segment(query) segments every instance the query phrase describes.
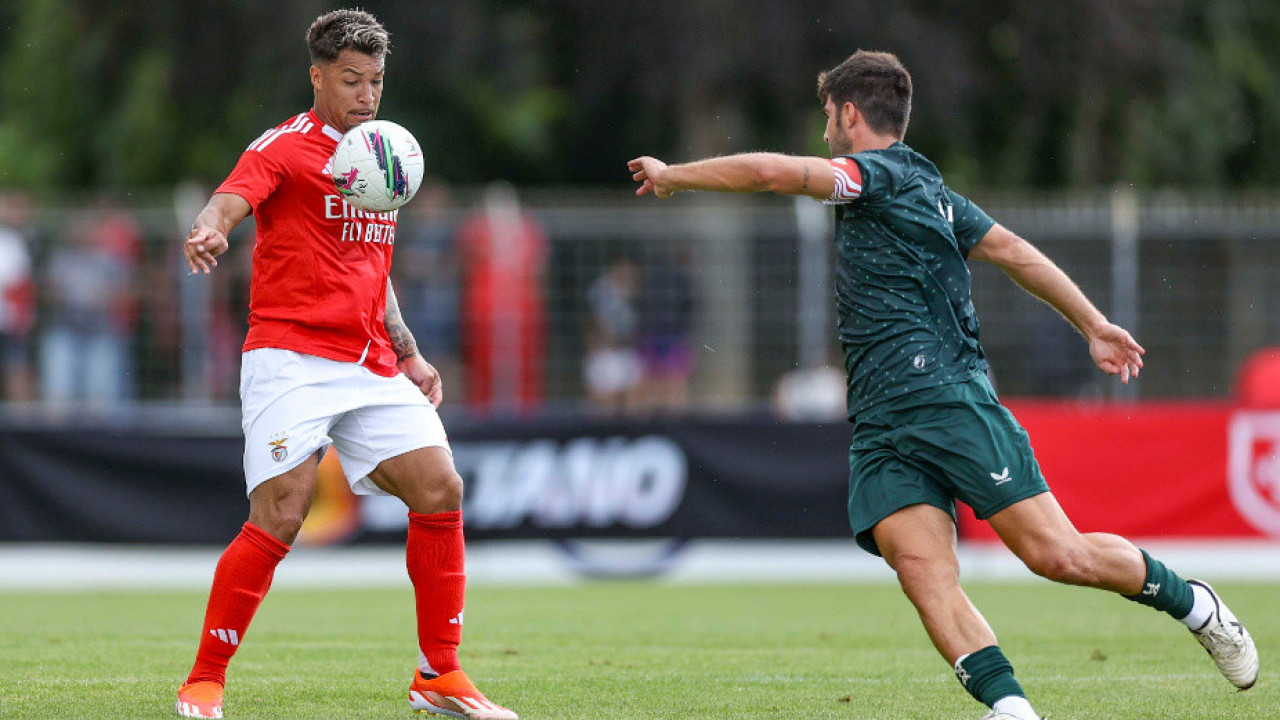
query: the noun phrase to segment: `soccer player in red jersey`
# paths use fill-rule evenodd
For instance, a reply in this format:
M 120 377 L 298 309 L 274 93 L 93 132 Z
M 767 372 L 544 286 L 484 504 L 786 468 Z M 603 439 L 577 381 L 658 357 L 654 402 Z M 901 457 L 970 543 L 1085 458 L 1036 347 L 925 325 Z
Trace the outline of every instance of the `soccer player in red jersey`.
M 333 443 L 355 493 L 395 495 L 409 506 L 407 566 L 415 590 L 420 658 L 408 696 L 413 710 L 480 720 L 516 720 L 516 714 L 487 700 L 462 672 L 456 655 L 462 629 L 465 582 L 461 503 L 463 490 L 436 407 L 444 397 L 439 373 L 422 357 L 401 316 L 389 278 L 397 213 L 367 213 L 347 206 L 333 185 L 329 160 L 343 132 L 376 116 L 382 90 L 389 35 L 373 16 L 362 11 L 338 10 L 319 17 L 305 35 L 312 59 L 313 107 L 255 139 L 195 220 L 183 247 L 191 272 L 209 274 L 228 247 L 227 234 L 252 212 L 257 218 L 248 334 L 242 359 L 241 388 L 249 519 L 221 558 L 215 571 L 196 662 L 178 696 L 176 711 L 184 717 L 221 718 L 226 669 L 312 503 L 321 451 Z

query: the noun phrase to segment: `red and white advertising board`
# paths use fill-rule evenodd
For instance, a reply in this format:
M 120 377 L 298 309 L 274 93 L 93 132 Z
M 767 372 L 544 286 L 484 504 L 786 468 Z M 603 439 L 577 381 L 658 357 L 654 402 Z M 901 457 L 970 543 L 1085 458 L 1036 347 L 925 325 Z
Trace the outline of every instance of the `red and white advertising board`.
M 1080 531 L 1106 531 L 1134 538 L 1183 539 L 1206 538 L 1231 539 L 1280 538 L 1280 410 L 1243 409 L 1223 402 L 1149 402 L 1132 405 L 1095 405 L 1012 399 L 1006 403 L 1030 434 L 1032 444 L 1051 489 Z M 968 508 L 961 508 L 961 533 L 966 539 L 995 540 L 989 525 L 976 521 Z

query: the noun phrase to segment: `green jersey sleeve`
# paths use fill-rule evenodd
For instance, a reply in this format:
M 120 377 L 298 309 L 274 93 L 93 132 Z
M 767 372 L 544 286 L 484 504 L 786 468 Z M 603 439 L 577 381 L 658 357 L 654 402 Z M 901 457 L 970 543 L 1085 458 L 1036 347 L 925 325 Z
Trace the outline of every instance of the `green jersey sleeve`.
M 963 256 L 967 258 L 972 248 L 989 232 L 996 222 L 975 203 L 948 188 L 944 188 L 945 195 L 950 204 L 948 218 L 952 223 L 954 234 Z
M 874 207 L 888 204 L 893 198 L 904 174 L 904 169 L 901 164 L 877 151 L 859 153 L 850 156 L 857 164 L 861 179 L 861 189 L 858 201 L 861 205 Z

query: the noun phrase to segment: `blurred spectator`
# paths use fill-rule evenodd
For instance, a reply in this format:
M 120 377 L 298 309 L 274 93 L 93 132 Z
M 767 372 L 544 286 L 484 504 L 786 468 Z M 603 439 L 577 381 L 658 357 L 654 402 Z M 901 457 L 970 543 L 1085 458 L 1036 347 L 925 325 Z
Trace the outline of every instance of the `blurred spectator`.
M 830 364 L 816 367 L 798 368 L 784 373 L 777 381 L 773 395 L 773 406 L 776 414 L 785 420 L 817 422 L 836 421 L 846 418 L 846 373 L 841 369 Z
M 393 267 L 395 292 L 406 324 L 413 334 L 422 354 L 439 372 L 445 384 L 446 396 L 458 400 L 467 396 L 459 358 L 460 342 L 460 265 L 453 243 L 454 225 L 446 215 L 452 203 L 449 191 L 443 184 L 424 182 L 413 201 L 401 215 L 396 241 L 396 257 Z
M 41 345 L 41 390 L 45 400 L 60 404 L 86 400 L 95 405 L 105 405 L 133 397 L 133 372 L 130 343 L 137 312 L 133 281 L 141 248 L 141 236 L 134 219 L 119 210 L 102 210 L 86 222 L 72 227 L 67 243 L 57 246 L 47 258 L 42 287 L 46 316 Z
M 218 400 L 233 400 L 238 398 L 240 382 L 240 368 L 244 344 L 248 330 L 248 316 L 245 310 L 249 305 L 254 236 L 243 224 L 230 239 L 230 248 L 220 259 L 219 270 L 212 282 L 212 303 L 209 329 L 209 354 L 211 386 L 211 398 Z
M 639 353 L 643 370 L 640 388 L 641 402 L 646 409 L 667 413 L 678 413 L 687 409 L 689 400 L 688 385 L 697 360 L 690 343 L 694 309 L 694 300 L 691 281 L 686 269 L 690 260 L 687 251 L 679 250 L 673 259 L 661 261 L 646 270 L 639 294 Z
M 1244 407 L 1273 409 L 1280 408 L 1280 348 L 1272 347 L 1258 350 L 1249 356 L 1242 364 L 1237 376 L 1234 393 L 1238 402 Z
M 462 263 L 462 356 L 467 368 L 466 397 L 471 409 L 525 411 L 537 408 L 543 400 L 544 339 L 546 323 L 542 289 L 548 246 L 543 230 L 534 218 L 521 209 L 513 187 L 497 182 L 486 190 L 484 209 L 464 222 L 457 237 Z
M 32 398 L 31 372 L 28 357 L 28 336 L 34 321 L 34 313 L 30 254 L 25 229 L 27 218 L 27 200 L 19 194 L 0 195 L 0 369 L 3 373 L 3 387 L 4 399 L 12 401 L 26 401 Z
M 635 262 L 627 257 L 612 262 L 600 276 L 593 281 L 587 292 L 586 356 L 584 360 L 584 377 L 589 405 L 595 411 L 610 413 L 634 410 L 638 405 L 642 366 L 636 343 L 639 315 L 636 303 L 640 282 L 640 271 Z

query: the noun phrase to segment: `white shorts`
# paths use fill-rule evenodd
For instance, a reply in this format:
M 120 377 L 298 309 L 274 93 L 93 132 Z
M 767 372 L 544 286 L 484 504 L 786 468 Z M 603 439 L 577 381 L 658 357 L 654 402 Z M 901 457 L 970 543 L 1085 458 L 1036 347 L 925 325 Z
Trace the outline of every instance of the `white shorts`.
M 248 493 L 263 482 L 289 471 L 333 443 L 352 489 L 356 494 L 385 495 L 367 476 L 382 461 L 422 447 L 449 447 L 444 428 L 433 405 L 403 373 L 390 378 L 377 375 L 361 365 L 336 361 L 282 349 L 262 348 L 242 354 L 240 394 L 245 441 L 244 466 Z

